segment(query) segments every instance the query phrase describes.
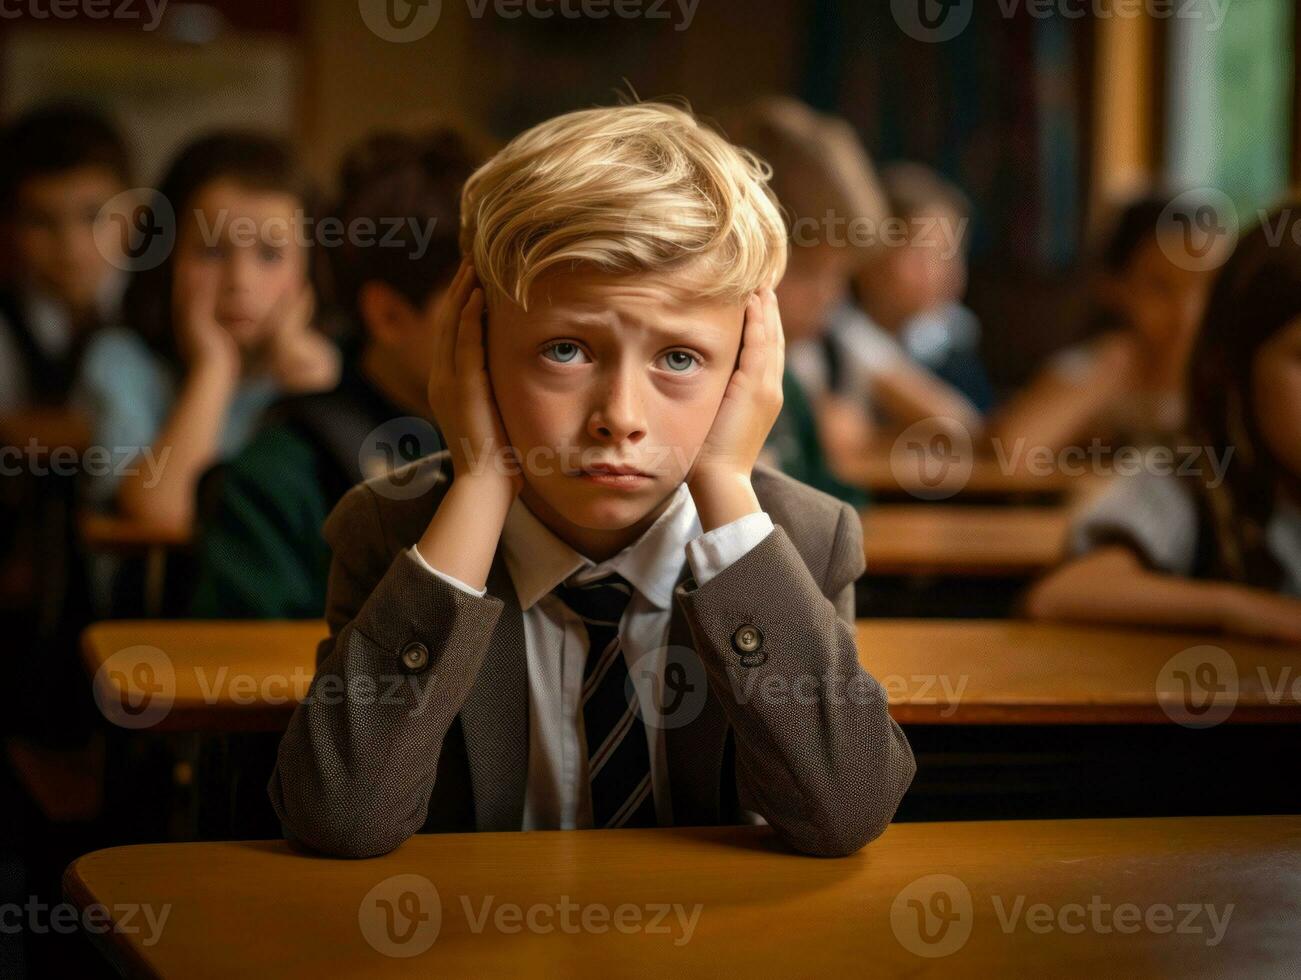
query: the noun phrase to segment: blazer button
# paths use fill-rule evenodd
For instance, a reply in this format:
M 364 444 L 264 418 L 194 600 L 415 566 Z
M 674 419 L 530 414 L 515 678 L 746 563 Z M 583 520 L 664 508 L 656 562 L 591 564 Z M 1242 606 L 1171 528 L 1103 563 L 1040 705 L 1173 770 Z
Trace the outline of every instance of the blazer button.
M 421 642 L 412 642 L 405 646 L 401 652 L 400 657 L 403 666 L 406 671 L 413 674 L 424 671 L 429 665 L 430 658 L 428 648 Z
M 741 654 L 741 665 L 747 667 L 756 667 L 762 665 L 767 659 L 767 654 L 762 652 L 763 636 L 758 627 L 748 624 L 740 627 L 734 634 L 732 638 L 732 644 L 734 649 Z

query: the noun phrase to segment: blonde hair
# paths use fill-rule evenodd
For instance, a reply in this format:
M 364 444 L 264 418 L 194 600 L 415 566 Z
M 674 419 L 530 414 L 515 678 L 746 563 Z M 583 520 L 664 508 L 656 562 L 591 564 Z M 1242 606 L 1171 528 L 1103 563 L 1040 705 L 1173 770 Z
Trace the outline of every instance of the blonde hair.
M 662 103 L 640 103 L 572 112 L 549 120 L 519 135 L 472 175 L 464 187 L 461 205 L 461 245 L 489 294 L 503 295 L 526 309 L 531 285 L 547 272 L 584 266 L 612 274 L 681 273 L 695 277 L 702 297 L 742 300 L 761 286 L 775 286 L 786 265 L 786 231 L 768 182 L 770 171 L 753 154 L 732 145 L 686 110 Z

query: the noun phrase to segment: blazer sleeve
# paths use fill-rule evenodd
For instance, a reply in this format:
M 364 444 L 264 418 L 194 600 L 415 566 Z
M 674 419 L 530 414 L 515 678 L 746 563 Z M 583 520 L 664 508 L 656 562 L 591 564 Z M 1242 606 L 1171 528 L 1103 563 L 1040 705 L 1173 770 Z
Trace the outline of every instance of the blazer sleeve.
M 841 508 L 823 581 L 818 583 L 780 524 L 757 546 L 703 587 L 679 593 L 713 692 L 722 705 L 734 734 L 738 785 L 742 799 L 771 825 L 791 848 L 813 855 L 836 856 L 853 853 L 885 831 L 916 771 L 913 756 L 903 732 L 889 715 L 887 696 L 882 686 L 860 666 L 855 636 L 854 583 L 865 569 L 861 525 L 852 507 Z
M 330 636 L 318 648 L 316 673 L 306 697 L 297 707 L 281 742 L 268 793 L 287 836 L 321 852 L 344 857 L 367 857 L 391 852 L 424 825 L 444 739 L 477 677 L 503 604 L 499 598 L 472 596 L 427 573 L 406 551 L 386 543 L 375 492 L 364 484 L 348 492 L 326 522 L 324 533 L 334 552 L 325 607 Z

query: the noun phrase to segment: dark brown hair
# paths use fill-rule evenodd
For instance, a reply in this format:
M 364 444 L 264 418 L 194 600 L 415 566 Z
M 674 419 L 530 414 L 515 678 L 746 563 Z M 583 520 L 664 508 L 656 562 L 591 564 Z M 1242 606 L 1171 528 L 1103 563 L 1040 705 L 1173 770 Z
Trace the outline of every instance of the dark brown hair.
M 1244 234 L 1216 279 L 1190 363 L 1188 434 L 1194 445 L 1232 451 L 1223 483 L 1213 488 L 1203 479 L 1197 487 L 1212 546 L 1208 571 L 1213 577 L 1265 587 L 1275 587 L 1282 571 L 1267 550 L 1265 534 L 1274 511 L 1279 482 L 1287 471 L 1262 439 L 1253 404 L 1251 381 L 1256 355 L 1263 345 L 1301 314 L 1301 204 L 1284 205 L 1270 213 L 1259 226 Z

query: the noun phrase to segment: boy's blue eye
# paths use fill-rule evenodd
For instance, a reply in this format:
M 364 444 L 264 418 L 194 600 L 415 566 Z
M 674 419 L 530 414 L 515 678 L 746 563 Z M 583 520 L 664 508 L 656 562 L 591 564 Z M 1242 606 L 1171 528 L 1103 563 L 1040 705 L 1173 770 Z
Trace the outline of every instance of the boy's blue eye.
M 571 342 L 558 342 L 544 349 L 543 355 L 558 363 L 573 363 L 582 353 L 581 347 Z
M 671 351 L 664 355 L 664 360 L 669 370 L 674 373 L 686 373 L 698 365 L 698 359 L 686 350 Z

